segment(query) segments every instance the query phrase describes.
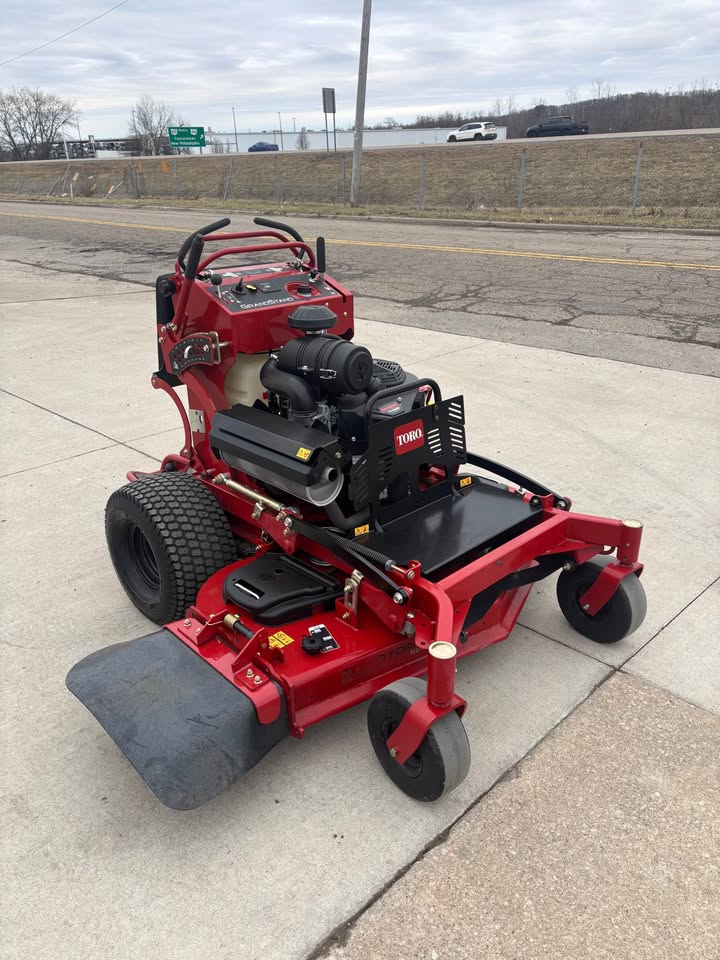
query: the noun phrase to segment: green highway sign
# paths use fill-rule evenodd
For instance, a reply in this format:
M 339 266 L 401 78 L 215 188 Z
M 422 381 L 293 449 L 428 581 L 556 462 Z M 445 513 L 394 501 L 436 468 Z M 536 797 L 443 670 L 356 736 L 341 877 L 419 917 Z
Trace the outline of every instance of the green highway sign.
M 171 147 L 204 147 L 206 144 L 204 127 L 171 126 L 168 129 L 169 142 Z

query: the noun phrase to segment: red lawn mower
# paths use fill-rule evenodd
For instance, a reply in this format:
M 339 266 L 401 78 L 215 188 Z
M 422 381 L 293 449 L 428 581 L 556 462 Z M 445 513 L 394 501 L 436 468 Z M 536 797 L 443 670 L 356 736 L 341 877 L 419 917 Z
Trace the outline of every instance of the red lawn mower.
M 618 641 L 638 628 L 647 610 L 638 559 L 642 525 L 638 522 L 573 514 L 570 500 L 522 474 L 466 449 L 463 397 L 443 398 L 439 385 L 353 343 L 353 295 L 325 274 L 325 241 L 319 237 L 314 251 L 292 227 L 259 217 L 253 232 L 221 233 L 228 218 L 201 229 L 182 244 L 173 274 L 158 278 L 156 289 L 158 368 L 151 382 L 174 402 L 185 430 L 182 450 L 168 455 L 156 473 L 133 472 L 106 505 L 106 531 L 110 554 L 122 586 L 140 611 L 163 628 L 144 637 L 96 651 L 71 668 L 66 684 L 94 715 L 161 801 L 177 810 L 197 807 L 231 784 L 288 734 L 301 738 L 309 726 L 367 699 L 369 739 L 382 766 L 396 785 L 415 800 L 435 800 L 461 783 L 470 768 L 470 749 L 461 719 L 467 703 L 454 691 L 457 660 L 509 636 L 534 582 L 560 571 L 556 589 L 561 612 L 577 631 L 600 644 Z M 228 256 L 242 265 L 220 269 L 216 262 Z M 208 242 L 221 247 L 205 255 Z

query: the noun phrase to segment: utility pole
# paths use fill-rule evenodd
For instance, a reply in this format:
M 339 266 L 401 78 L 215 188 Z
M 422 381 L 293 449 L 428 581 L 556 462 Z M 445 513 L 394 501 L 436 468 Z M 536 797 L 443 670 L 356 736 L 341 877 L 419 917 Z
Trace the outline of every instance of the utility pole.
M 372 0 L 363 0 L 363 6 L 360 49 L 357 92 L 355 126 L 353 142 L 353 158 L 350 195 L 350 206 L 355 206 L 359 203 L 361 178 L 360 179 L 364 121 L 370 26 Z
M 232 107 L 233 120 L 234 134 L 235 140 L 236 150 L 239 154 L 238 136 L 236 124 L 235 108 Z
M 279 124 L 279 129 L 281 146 L 281 150 L 284 150 L 283 134 L 281 116 L 280 112 L 278 112 Z

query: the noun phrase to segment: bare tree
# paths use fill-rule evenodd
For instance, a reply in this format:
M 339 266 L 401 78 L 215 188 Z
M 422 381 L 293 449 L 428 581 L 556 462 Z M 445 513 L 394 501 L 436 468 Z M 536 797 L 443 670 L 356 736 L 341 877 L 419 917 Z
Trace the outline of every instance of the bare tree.
M 297 134 L 296 143 L 296 148 L 299 150 L 308 150 L 310 146 L 310 138 L 308 133 L 305 127 L 302 127 L 301 131 Z
M 0 91 L 0 148 L 10 153 L 13 160 L 49 159 L 53 142 L 60 140 L 67 125 L 76 121 L 78 116 L 74 103 L 42 90 L 24 87 L 10 89 L 7 93 Z
M 505 103 L 502 97 L 497 97 L 493 102 L 491 109 L 491 113 L 496 119 L 505 115 Z
M 515 99 L 512 95 L 505 98 L 505 115 L 510 115 L 516 111 L 516 104 Z
M 141 153 L 155 155 L 162 153 L 168 141 L 168 126 L 183 125 L 183 120 L 170 108 L 164 102 L 156 101 L 148 95 L 143 95 L 133 108 L 130 130 L 132 135 L 138 140 Z
M 571 108 L 573 112 L 578 101 L 578 89 L 576 85 L 572 84 L 568 86 L 566 92 L 566 96 L 567 106 Z

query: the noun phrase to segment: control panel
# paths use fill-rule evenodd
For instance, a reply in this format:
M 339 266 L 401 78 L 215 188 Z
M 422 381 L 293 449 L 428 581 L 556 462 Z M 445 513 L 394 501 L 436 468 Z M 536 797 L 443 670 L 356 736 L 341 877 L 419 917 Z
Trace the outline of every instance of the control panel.
M 185 335 L 206 335 L 208 331 L 215 331 L 224 350 L 254 354 L 275 349 L 301 334 L 288 323 L 289 315 L 301 305 L 314 304 L 326 307 L 338 317 L 332 333 L 347 338 L 353 334 L 353 295 L 330 278 L 314 270 L 302 269 L 294 263 L 276 263 L 244 265 L 202 272 L 194 280 L 187 313 L 193 320 L 185 329 Z M 212 354 L 212 344 L 198 344 L 203 355 L 201 360 L 198 351 L 192 350 L 193 362 L 205 362 L 208 353 Z M 170 361 L 177 363 L 176 371 L 181 371 L 185 365 L 185 356 L 174 355 Z

